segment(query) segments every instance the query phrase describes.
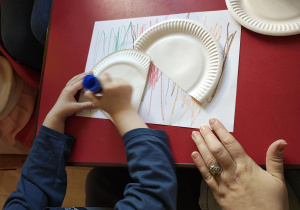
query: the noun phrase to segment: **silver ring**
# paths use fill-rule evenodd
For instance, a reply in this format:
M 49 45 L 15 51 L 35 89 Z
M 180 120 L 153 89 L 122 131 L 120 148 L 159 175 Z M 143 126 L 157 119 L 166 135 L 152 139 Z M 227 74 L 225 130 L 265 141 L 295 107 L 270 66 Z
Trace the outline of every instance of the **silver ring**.
M 208 170 L 209 168 L 209 173 L 213 176 L 215 177 L 221 174 L 222 172 L 222 168 L 220 164 L 214 164 L 210 166 L 209 166 Z

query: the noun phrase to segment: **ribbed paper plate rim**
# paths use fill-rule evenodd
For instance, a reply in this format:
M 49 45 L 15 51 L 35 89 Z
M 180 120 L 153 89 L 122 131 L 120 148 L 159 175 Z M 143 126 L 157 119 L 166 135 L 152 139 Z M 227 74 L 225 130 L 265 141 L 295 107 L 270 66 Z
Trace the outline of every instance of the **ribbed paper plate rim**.
M 123 60 L 129 62 L 136 63 L 140 64 L 147 72 L 149 70 L 150 62 L 151 62 L 150 57 L 142 52 L 136 50 L 128 49 L 123 49 L 125 50 L 120 50 L 112 53 L 108 55 L 99 61 L 92 69 L 94 75 L 97 76 L 100 74 L 103 67 L 104 66 L 109 63 L 112 63 L 116 61 L 121 61 Z
M 191 34 L 196 37 L 200 39 L 204 44 L 208 51 L 209 57 L 209 65 L 206 77 L 202 83 L 197 87 L 196 91 L 187 93 L 197 100 L 202 103 L 208 97 L 210 93 L 216 86 L 221 74 L 223 60 L 222 57 L 222 52 L 219 43 L 213 35 L 207 30 L 195 21 L 183 19 L 172 19 L 174 20 L 169 20 L 159 23 L 148 29 L 135 41 L 134 46 L 135 49 L 145 52 L 146 48 L 151 44 L 157 35 L 162 36 L 162 35 L 177 32 L 185 32 Z M 164 73 L 168 76 L 168 72 L 164 72 L 164 69 L 159 69 Z M 153 61 L 154 65 L 155 63 L 154 59 Z
M 241 5 L 242 0 L 226 0 L 226 4 L 229 11 L 235 20 L 248 29 L 261 34 L 276 36 L 285 36 L 299 34 L 300 32 L 300 18 L 299 16 L 299 21 L 294 22 L 292 21 L 289 23 L 280 23 L 276 24 L 264 22 L 254 19 L 256 18 L 251 16 L 246 12 L 244 10 L 243 5 Z

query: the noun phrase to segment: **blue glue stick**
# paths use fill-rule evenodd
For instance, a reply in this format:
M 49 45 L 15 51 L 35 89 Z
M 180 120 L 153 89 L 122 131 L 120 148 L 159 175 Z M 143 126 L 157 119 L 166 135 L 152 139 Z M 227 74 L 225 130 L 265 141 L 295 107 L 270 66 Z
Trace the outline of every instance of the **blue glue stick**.
M 86 91 L 87 90 L 97 93 L 101 93 L 102 91 L 101 83 L 99 79 L 93 75 L 91 74 L 87 75 L 86 75 L 83 80 L 83 87 Z

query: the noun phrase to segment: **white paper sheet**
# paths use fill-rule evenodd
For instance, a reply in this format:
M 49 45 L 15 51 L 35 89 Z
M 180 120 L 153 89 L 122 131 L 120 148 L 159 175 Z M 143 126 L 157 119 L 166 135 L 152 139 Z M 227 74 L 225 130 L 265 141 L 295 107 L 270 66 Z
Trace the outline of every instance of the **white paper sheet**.
M 158 69 L 154 65 L 151 74 L 139 113 L 146 123 L 167 125 L 196 128 L 203 124 L 207 124 L 210 118 L 218 118 L 231 133 L 233 131 L 234 123 L 235 107 L 239 58 L 241 30 L 241 26 L 232 19 L 227 10 L 223 11 L 218 11 L 187 13 L 170 15 L 146 17 L 138 18 L 95 22 L 90 48 L 86 65 L 85 72 L 90 71 L 95 64 L 107 55 L 118 50 L 125 49 L 132 49 L 134 41 L 147 29 L 155 24 L 165 20 L 174 19 L 190 19 L 198 22 L 212 32 L 219 42 L 223 51 L 224 65 L 222 76 L 215 92 L 205 103 L 201 105 L 181 89 Z M 87 110 L 77 113 L 78 116 L 97 118 L 107 118 L 98 110 Z M 81 95 L 80 101 L 86 101 Z

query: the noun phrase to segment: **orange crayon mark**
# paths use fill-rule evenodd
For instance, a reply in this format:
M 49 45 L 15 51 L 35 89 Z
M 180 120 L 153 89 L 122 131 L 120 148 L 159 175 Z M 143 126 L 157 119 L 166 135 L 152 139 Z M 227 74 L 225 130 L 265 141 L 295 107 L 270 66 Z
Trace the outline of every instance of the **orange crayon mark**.
M 213 29 L 212 26 L 209 30 L 209 28 L 206 24 L 207 20 L 207 15 L 206 15 L 204 20 L 204 24 L 203 24 L 206 29 L 213 33 L 213 34 L 219 42 L 222 36 L 222 29 L 223 29 L 222 25 L 218 26 L 220 24 L 216 23 Z
M 186 114 L 189 113 L 191 114 L 191 122 L 190 126 L 194 126 L 193 125 L 200 114 L 201 110 L 201 105 L 197 100 L 190 96 L 178 86 L 177 85 L 177 90 L 173 107 L 170 122 L 170 126 L 172 123 L 172 118 L 174 114 L 175 108 L 179 94 L 181 97 L 181 108 L 184 109 L 184 110 L 180 117 L 178 122 L 176 123 L 179 123 Z
M 186 93 L 183 90 L 182 92 L 182 102 L 181 106 L 182 108 L 186 107 L 184 112 L 181 116 L 179 122 L 183 118 L 186 113 L 190 112 L 191 116 L 191 124 L 189 125 L 193 126 L 194 123 L 197 118 L 200 114 L 201 110 L 201 105 L 197 100 L 190 96 Z

